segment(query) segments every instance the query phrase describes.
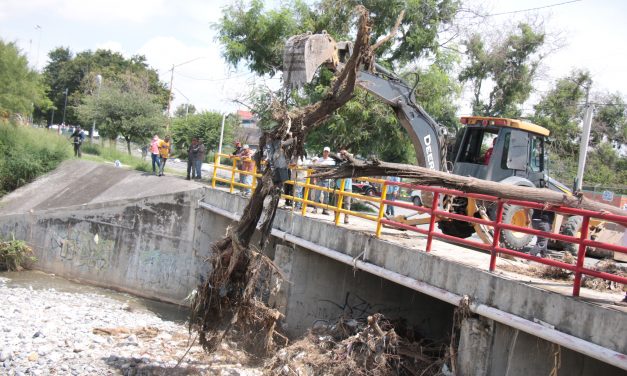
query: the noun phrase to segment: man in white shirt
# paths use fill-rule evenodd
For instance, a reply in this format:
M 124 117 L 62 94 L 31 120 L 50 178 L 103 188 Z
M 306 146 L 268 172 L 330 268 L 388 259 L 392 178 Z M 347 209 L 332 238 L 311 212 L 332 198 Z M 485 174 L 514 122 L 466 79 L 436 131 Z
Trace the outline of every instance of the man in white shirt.
M 315 163 L 317 165 L 321 165 L 334 166 L 335 162 L 330 156 L 330 147 L 324 147 L 322 157 L 318 159 Z M 323 204 L 329 204 L 329 192 L 323 191 L 318 195 L 320 201 L 319 202 Z M 329 188 L 331 180 L 327 179 L 319 180 L 318 185 L 322 187 Z M 325 207 L 322 211 L 322 214 L 327 215 L 329 214 Z

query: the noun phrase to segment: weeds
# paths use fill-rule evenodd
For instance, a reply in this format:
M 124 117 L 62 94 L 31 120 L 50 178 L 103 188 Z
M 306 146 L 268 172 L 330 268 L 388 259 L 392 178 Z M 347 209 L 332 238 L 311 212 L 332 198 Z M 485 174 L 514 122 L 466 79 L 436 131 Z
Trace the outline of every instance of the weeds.
M 32 249 L 23 241 L 14 239 L 10 241 L 0 241 L 0 271 L 18 271 L 26 267 L 31 263 L 37 261 L 33 254 Z
M 0 123 L 0 149 L 4 152 L 0 153 L 0 196 L 4 193 L 12 191 L 32 181 L 39 176 L 56 168 L 62 161 L 71 157 L 72 153 L 71 145 L 68 140 L 54 133 L 45 130 L 12 125 L 8 123 Z

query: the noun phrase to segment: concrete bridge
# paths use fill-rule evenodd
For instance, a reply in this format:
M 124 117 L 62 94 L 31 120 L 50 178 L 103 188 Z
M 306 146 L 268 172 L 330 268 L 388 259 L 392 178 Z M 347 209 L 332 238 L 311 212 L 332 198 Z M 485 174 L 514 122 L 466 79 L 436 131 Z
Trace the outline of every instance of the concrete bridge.
M 452 331 L 455 312 L 460 305 L 468 308 L 463 316 L 458 356 L 460 375 L 548 375 L 559 360 L 559 375 L 625 375 L 627 368 L 627 314 L 624 308 L 612 304 L 621 295 L 583 290 L 580 298 L 570 297 L 568 284 L 527 276 L 516 272 L 515 261 L 499 260 L 500 265 L 511 266 L 497 273 L 487 272 L 487 254 L 435 241 L 432 254 L 423 252 L 425 238 L 387 229 L 380 240 L 364 229 L 334 226 L 329 220 L 303 217 L 286 209 L 277 213 L 267 254 L 282 268 L 289 280 L 272 300 L 286 315 L 285 329 L 292 335 L 300 335 L 317 320 L 332 320 L 345 313 L 357 316 L 380 312 L 391 318 L 403 318 L 426 338 L 447 339 Z M 83 161 L 69 161 L 55 171 L 5 197 L 0 202 L 0 236 L 24 239 L 32 245 L 38 258 L 35 268 L 68 278 L 178 304 L 197 286 L 208 267 L 204 261 L 209 255 L 209 244 L 223 236 L 228 225 L 241 214 L 247 199 L 203 184 L 174 177 L 159 177 Z

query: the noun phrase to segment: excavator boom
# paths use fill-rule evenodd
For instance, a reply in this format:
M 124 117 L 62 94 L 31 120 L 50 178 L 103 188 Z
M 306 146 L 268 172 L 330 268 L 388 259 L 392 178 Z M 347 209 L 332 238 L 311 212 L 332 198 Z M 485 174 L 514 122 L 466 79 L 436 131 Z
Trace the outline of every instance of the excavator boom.
M 356 84 L 393 108 L 401 124 L 407 131 L 415 148 L 418 164 L 434 170 L 447 171 L 445 156 L 446 150 L 444 144 L 445 128 L 441 127 L 415 102 L 412 88 L 399 77 L 376 63 L 372 72 L 362 66 Z M 295 88 L 311 81 L 316 71 L 321 65 L 325 65 L 334 70 L 342 70 L 344 61 L 352 54 L 352 42 L 336 42 L 327 33 L 322 34 L 303 34 L 291 37 L 286 44 L 284 52 L 284 65 L 283 74 L 284 86 L 288 88 Z

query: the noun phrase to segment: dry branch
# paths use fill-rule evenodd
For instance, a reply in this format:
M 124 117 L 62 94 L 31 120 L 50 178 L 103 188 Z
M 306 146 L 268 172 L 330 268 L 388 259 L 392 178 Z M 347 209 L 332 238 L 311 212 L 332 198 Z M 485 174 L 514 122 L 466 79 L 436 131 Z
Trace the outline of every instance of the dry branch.
M 546 189 L 517 186 L 451 174 L 422 167 L 411 165 L 384 162 L 376 160 L 366 161 L 361 161 L 353 159 L 346 159 L 341 165 L 333 167 L 318 166 L 313 176 L 325 179 L 335 178 L 379 176 L 396 176 L 406 178 L 415 179 L 418 185 L 435 186 L 454 189 L 468 193 L 485 194 L 502 198 L 531 201 L 548 205 L 557 205 L 585 209 L 602 213 L 609 213 L 627 217 L 627 212 L 612 206 L 590 200 L 581 195 L 570 195 Z

